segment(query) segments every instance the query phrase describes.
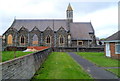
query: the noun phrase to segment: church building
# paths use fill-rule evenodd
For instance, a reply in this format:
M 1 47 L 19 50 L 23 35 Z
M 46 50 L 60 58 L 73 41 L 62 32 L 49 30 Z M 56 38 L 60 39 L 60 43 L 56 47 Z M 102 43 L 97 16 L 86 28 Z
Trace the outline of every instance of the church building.
M 91 47 L 96 45 L 96 42 L 94 29 L 91 23 L 92 22 L 73 22 L 73 10 L 70 4 L 69 4 L 66 11 L 66 19 L 14 19 L 13 23 L 12 24 L 8 29 L 3 35 L 3 47 L 4 49 L 9 46 L 23 47 L 34 46 L 41 46 L 58 47 Z

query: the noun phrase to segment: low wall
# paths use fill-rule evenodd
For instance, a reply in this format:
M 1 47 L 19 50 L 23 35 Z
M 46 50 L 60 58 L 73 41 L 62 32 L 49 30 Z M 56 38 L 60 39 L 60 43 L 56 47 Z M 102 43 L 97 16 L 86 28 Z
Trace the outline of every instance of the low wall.
M 49 49 L 45 49 L 41 51 L 31 54 L 26 55 L 21 57 L 19 57 L 15 59 L 1 63 L 0 65 L 2 65 L 2 79 L 30 79 L 34 76 L 35 72 L 39 69 L 41 65 L 50 53 L 51 52 L 51 48 L 47 48 Z
M 57 47 L 59 48 L 54 48 L 55 51 L 60 52 L 104 52 L 104 47 L 77 47 L 79 48 L 75 47 Z
M 16 51 L 23 51 L 27 49 L 27 47 L 20 47 L 12 46 L 8 46 L 3 50 L 6 51 L 13 51 L 15 47 Z

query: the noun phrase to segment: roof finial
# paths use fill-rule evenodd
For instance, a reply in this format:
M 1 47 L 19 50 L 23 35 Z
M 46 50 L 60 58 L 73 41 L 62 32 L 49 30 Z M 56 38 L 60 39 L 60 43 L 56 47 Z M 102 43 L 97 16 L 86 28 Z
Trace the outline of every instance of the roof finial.
M 70 2 L 67 9 L 68 11 L 72 11 L 73 10 L 70 4 Z

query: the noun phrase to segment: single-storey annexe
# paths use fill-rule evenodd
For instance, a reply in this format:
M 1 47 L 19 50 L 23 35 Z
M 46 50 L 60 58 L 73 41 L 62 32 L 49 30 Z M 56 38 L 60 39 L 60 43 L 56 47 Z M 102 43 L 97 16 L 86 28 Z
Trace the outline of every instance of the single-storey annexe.
M 120 31 L 118 31 L 118 32 L 108 37 L 105 42 L 105 56 L 117 59 L 120 59 Z

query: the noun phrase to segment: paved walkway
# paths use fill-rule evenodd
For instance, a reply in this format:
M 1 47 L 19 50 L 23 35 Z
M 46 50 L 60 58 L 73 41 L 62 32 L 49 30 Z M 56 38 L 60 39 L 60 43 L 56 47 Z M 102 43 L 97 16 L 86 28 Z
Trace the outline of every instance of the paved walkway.
M 103 69 L 120 69 L 120 67 L 100 67 Z
M 85 59 L 84 59 L 80 56 L 71 52 L 68 52 L 68 53 L 72 58 L 73 56 L 73 59 L 77 62 L 90 74 L 91 74 L 91 75 L 94 79 L 118 79 L 118 77 L 110 72 L 107 71 L 99 67 L 98 67 L 92 63 Z M 119 80 L 115 80 L 117 81 Z

